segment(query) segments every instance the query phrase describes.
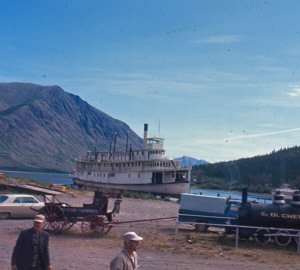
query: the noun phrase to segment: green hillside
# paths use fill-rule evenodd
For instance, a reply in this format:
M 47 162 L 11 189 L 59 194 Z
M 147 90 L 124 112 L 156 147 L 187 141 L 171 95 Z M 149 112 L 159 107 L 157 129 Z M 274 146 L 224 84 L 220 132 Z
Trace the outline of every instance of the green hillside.
M 193 166 L 192 175 L 192 179 L 194 179 L 194 184 L 202 188 L 219 189 L 225 189 L 236 190 L 247 185 L 250 191 L 257 192 L 270 192 L 271 189 L 280 187 L 283 184 L 288 184 L 293 188 L 300 189 L 300 146 L 275 151 L 267 155 L 258 156 L 251 158 L 246 158 L 228 162 L 222 162 L 213 164 Z

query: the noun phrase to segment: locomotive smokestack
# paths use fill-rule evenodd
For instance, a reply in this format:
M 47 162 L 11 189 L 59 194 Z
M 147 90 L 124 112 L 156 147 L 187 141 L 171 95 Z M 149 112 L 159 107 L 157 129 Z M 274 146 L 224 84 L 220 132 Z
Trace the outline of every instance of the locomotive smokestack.
M 248 203 L 247 202 L 247 188 L 243 188 L 242 191 L 242 204 Z
M 147 140 L 148 125 L 149 124 L 144 124 L 144 135 L 143 146 L 143 150 L 146 150 Z

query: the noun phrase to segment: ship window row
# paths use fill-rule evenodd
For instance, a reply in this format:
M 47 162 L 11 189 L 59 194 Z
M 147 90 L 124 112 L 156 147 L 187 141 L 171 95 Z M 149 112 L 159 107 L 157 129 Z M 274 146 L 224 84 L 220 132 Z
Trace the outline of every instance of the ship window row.
M 105 177 L 106 175 L 105 173 L 101 174 L 103 173 L 94 173 L 94 177 Z M 115 177 L 115 174 L 113 173 L 107 173 L 108 178 L 109 177 Z
M 145 151 L 130 151 L 132 152 L 127 152 L 117 153 L 115 152 L 103 154 L 98 156 L 97 160 L 100 162 L 101 161 L 108 161 L 112 159 L 115 161 L 119 160 L 126 160 L 130 159 L 134 157 L 144 157 Z
M 140 163 L 142 162 L 138 162 L 136 163 L 132 163 L 114 164 L 109 164 L 103 165 L 97 164 L 93 166 L 78 166 L 79 169 L 96 170 L 102 168 L 127 168 L 140 167 L 138 168 L 144 167 L 142 168 L 149 167 L 161 167 L 168 168 L 172 167 L 170 162 L 148 162 Z
M 160 154 L 160 155 L 164 153 L 164 151 L 160 151 L 156 150 L 157 151 L 149 151 L 149 154 Z
M 105 177 L 107 175 L 109 177 L 115 177 L 115 174 L 113 173 L 106 173 L 108 174 L 102 173 L 93 173 L 94 178 L 95 177 Z M 83 171 L 82 170 L 80 173 L 81 175 L 85 173 Z M 88 172 L 88 176 L 89 175 L 93 174 L 90 172 Z
M 113 153 L 107 153 L 100 155 L 96 154 L 96 157 L 94 154 L 90 154 L 85 158 L 81 158 L 81 160 L 94 161 L 97 159 L 98 162 L 100 162 L 112 160 L 116 161 L 129 160 L 133 158 L 145 158 L 146 155 L 152 154 L 157 154 L 162 155 L 166 151 L 162 150 L 151 150 L 149 151 L 137 151 L 127 152 L 117 153 L 111 152 Z
M 93 173 L 94 177 L 105 177 L 107 174 L 107 177 L 115 177 L 115 174 L 113 173 L 106 173 L 108 174 L 102 173 L 104 174 L 100 173 Z M 128 179 L 129 178 L 131 177 L 130 172 L 128 175 Z M 81 170 L 80 174 L 84 174 L 83 170 L 82 172 Z M 138 173 L 138 178 L 140 178 L 140 173 Z M 88 172 L 88 175 L 91 175 L 91 172 Z

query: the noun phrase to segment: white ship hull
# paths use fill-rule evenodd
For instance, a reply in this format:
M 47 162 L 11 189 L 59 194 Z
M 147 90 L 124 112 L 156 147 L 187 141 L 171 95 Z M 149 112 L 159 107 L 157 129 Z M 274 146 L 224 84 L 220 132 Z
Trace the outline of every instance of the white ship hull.
M 92 181 L 83 180 L 79 179 L 73 178 L 74 184 L 78 186 L 82 186 L 92 188 L 105 188 L 121 190 L 137 191 L 142 192 L 146 192 L 158 194 L 163 195 L 179 195 L 182 193 L 189 193 L 190 187 L 190 183 L 188 182 L 173 183 L 159 184 L 119 184 L 103 183 Z
M 164 155 L 163 142 L 163 138 L 147 138 L 147 127 L 145 124 L 144 143 L 143 149 L 137 150 L 128 150 L 126 146 L 126 151 L 122 152 L 111 151 L 107 152 L 94 152 L 88 151 L 85 156 L 79 157 L 76 161 L 76 167 L 75 171 L 71 176 L 75 185 L 80 186 L 94 188 L 110 188 L 114 189 L 146 192 L 169 195 L 178 195 L 189 192 L 190 185 L 191 167 L 181 167 L 181 161 L 168 159 Z

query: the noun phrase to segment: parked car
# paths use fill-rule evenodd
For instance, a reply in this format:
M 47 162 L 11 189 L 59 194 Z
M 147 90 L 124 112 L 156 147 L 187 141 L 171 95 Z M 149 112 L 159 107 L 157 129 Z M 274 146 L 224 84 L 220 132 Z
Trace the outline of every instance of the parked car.
M 4 195 L 0 195 L 0 219 L 15 218 L 33 218 L 38 212 L 34 210 L 38 210 L 41 208 L 45 205 L 43 202 L 41 202 L 33 196 L 32 195 L 16 194 L 2 194 Z

